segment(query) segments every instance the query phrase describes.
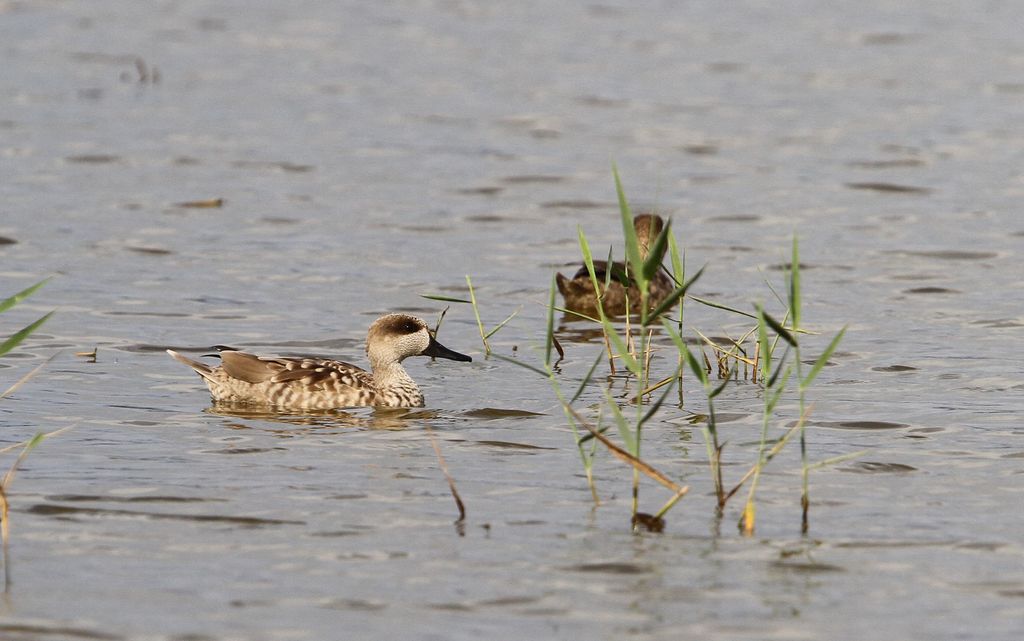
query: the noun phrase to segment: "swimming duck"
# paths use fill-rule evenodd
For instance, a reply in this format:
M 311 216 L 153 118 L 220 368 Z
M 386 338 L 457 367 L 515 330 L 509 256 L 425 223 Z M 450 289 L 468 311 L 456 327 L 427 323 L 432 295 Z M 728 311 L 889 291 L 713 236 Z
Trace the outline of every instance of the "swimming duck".
M 394 407 L 423 407 L 424 398 L 419 388 L 400 363 L 406 358 L 419 355 L 469 362 L 471 357 L 448 349 L 434 339 L 423 320 L 406 314 L 390 314 L 377 319 L 369 328 L 366 344 L 366 351 L 372 371 L 368 372 L 354 365 L 341 361 L 310 358 L 282 358 L 262 357 L 229 348 L 220 348 L 221 366 L 213 367 L 186 357 L 172 350 L 166 350 L 175 359 L 189 366 L 199 374 L 210 389 L 214 401 L 278 407 L 288 409 L 326 409 L 363 406 Z
M 600 289 L 603 293 L 602 303 L 605 314 L 609 316 L 620 316 L 628 313 L 639 313 L 641 309 L 641 294 L 631 277 L 627 289 L 614 276 L 627 274 L 626 266 L 621 262 L 613 262 L 613 277 L 608 288 L 604 287 L 607 269 L 607 261 L 594 260 L 594 266 Z M 595 291 L 587 268 L 584 264 L 570 280 L 560 273 L 556 274 L 556 284 L 565 301 L 565 308 L 595 318 L 599 316 L 597 308 L 598 297 Z M 633 223 L 639 243 L 641 258 L 646 260 L 651 246 L 664 228 L 664 222 L 660 216 L 653 214 L 643 214 L 635 216 Z M 648 294 L 648 308 L 653 309 L 674 291 L 673 283 L 663 270 L 659 270 L 649 283 Z M 628 296 L 629 310 L 625 309 Z

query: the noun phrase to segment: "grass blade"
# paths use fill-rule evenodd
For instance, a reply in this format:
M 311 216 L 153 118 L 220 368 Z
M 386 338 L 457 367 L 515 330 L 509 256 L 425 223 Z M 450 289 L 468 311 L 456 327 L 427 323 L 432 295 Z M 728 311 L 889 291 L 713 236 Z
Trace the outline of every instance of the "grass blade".
M 472 304 L 472 301 L 463 299 L 440 295 L 424 294 L 420 294 L 419 296 L 426 299 L 439 301 L 443 302 L 447 302 L 467 304 Z
M 619 447 L 586 421 L 572 408 L 567 408 L 574 415 L 582 426 L 589 431 L 591 435 L 607 447 L 612 454 L 665 487 L 676 493 L 685 493 L 686 488 L 680 486 L 658 470 Z
M 485 354 L 490 356 L 491 352 L 487 339 L 482 321 L 480 316 L 478 307 L 475 296 L 475 292 L 469 275 L 465 276 L 470 295 L 470 303 L 474 312 L 475 318 L 477 322 L 478 328 L 485 350 Z
M 0 313 L 4 312 L 31 295 L 37 290 L 50 281 L 52 277 L 43 280 L 0 302 Z
M 641 367 L 639 363 L 636 359 L 630 352 L 624 340 L 617 333 L 614 327 L 608 319 L 605 317 L 601 319 L 606 333 L 615 348 L 616 354 L 633 374 L 639 377 L 641 372 Z
M 24 384 L 36 375 L 40 370 L 54 359 L 61 352 L 56 352 L 23 376 L 16 382 L 0 394 L 0 398 L 6 397 L 13 393 Z
M 613 163 L 613 173 L 621 216 L 627 260 L 630 267 L 630 272 L 636 281 L 641 291 L 645 291 L 647 282 L 643 272 L 643 262 L 640 252 L 639 243 L 633 221 L 633 217 L 624 192 L 617 166 Z
M 661 232 L 657 237 L 653 245 L 649 249 L 647 259 L 643 262 L 643 270 L 644 280 L 651 281 L 661 268 L 667 248 L 668 243 L 668 239 L 671 234 L 671 218 L 665 224 Z
M 771 414 L 779 401 L 787 385 L 789 379 L 793 371 L 793 366 L 788 366 L 783 375 L 781 384 L 776 388 L 774 393 L 768 400 L 765 405 L 765 412 Z M 767 388 L 771 389 L 777 376 L 772 379 L 773 382 Z
M 11 336 L 0 345 L 0 355 L 5 354 L 22 342 L 26 338 L 35 331 L 55 313 L 51 311 L 31 324 Z
M 710 307 L 727 311 L 756 320 L 756 315 L 719 303 L 695 296 L 690 295 L 688 298 L 696 302 Z
M 820 372 L 829 358 L 835 351 L 844 335 L 847 328 L 845 325 L 832 340 L 826 349 L 815 362 L 810 371 L 801 383 L 801 387 L 805 389 L 809 387 L 812 382 Z
M 600 323 L 600 320 L 583 313 L 565 308 L 556 306 L 553 310 L 560 312 L 564 314 L 571 315 L 596 323 Z
M 861 450 L 855 452 L 826 459 L 809 465 L 808 470 L 820 469 L 829 466 L 849 460 L 860 457 L 868 453 L 871 450 Z
M 576 401 L 582 394 L 586 386 L 590 381 L 598 365 L 603 359 L 605 354 L 603 349 L 598 353 L 597 357 L 584 378 L 581 382 L 577 390 L 569 402 L 570 404 Z
M 700 269 L 696 274 L 675 290 L 652 311 L 648 316 L 648 321 L 658 317 L 672 307 L 679 299 L 685 295 L 687 291 L 700 277 L 704 273 L 705 266 Z
M 772 353 L 768 338 L 767 327 L 764 310 L 760 304 L 756 306 L 757 312 L 758 351 L 760 362 L 760 366 L 761 370 L 760 374 L 762 381 L 767 381 L 771 370 Z
M 485 339 L 489 338 L 496 333 L 518 314 L 522 310 L 522 305 L 511 314 L 497 325 L 484 336 Z
M 800 269 L 798 239 L 794 234 L 792 246 L 792 252 L 789 285 L 789 302 L 791 322 L 794 329 L 801 327 L 801 304 Z
M 682 354 L 692 370 L 706 389 L 709 385 L 709 381 L 707 373 L 704 367 L 696 358 L 683 339 L 666 319 L 662 319 L 662 324 L 668 334 L 677 348 L 680 354 Z
M 677 286 L 681 284 L 685 278 L 685 255 L 681 253 L 675 238 L 675 234 L 669 235 L 669 250 L 672 266 L 672 278 Z
M 554 318 L 556 282 L 556 278 L 553 274 L 549 294 L 549 299 L 547 319 L 547 326 L 545 338 L 545 366 L 550 368 L 551 360 L 551 354 L 554 342 Z
M 606 388 L 604 391 L 607 402 L 612 410 L 614 419 L 619 431 L 620 436 L 626 445 L 627 449 L 632 453 L 637 452 L 637 442 L 635 433 L 630 428 L 619 406 L 611 396 L 609 391 Z
M 731 379 L 727 378 L 717 387 L 707 395 L 709 400 L 713 399 L 719 395 L 726 387 L 729 383 Z
M 766 312 L 762 311 L 763 317 L 766 323 L 784 340 L 793 347 L 797 347 L 797 341 L 791 332 L 782 326 L 782 324 Z
M 546 378 L 550 378 L 550 374 L 547 372 L 537 367 L 516 359 L 497 353 L 493 353 L 489 355 L 502 360 L 514 364 L 534 372 Z
M 678 367 L 673 374 L 665 380 L 669 382 L 666 387 L 666 390 L 662 394 L 650 407 L 643 417 L 639 421 L 637 425 L 641 427 L 656 414 L 673 388 L 671 383 L 675 381 L 679 371 Z

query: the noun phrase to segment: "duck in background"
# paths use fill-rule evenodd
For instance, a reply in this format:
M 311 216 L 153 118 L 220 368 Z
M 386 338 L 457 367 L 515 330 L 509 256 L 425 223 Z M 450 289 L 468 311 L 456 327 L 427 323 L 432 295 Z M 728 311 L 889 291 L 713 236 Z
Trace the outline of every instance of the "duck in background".
M 612 263 L 612 277 L 608 288 L 604 287 L 608 268 L 607 261 L 594 260 L 594 267 L 600 289 L 603 308 L 606 316 L 619 316 L 640 313 L 642 301 L 639 289 L 632 277 L 628 276 L 626 265 L 617 261 Z M 586 265 L 582 265 L 570 280 L 559 272 L 556 276 L 556 284 L 564 300 L 565 309 L 595 318 L 600 317 L 597 307 L 599 295 L 595 290 Z M 634 217 L 633 222 L 639 244 L 641 259 L 646 260 L 655 241 L 664 228 L 664 220 L 656 214 L 642 214 Z M 653 309 L 674 291 L 674 285 L 663 269 L 659 269 L 650 281 L 648 291 L 648 308 Z M 629 286 L 624 286 L 622 281 L 626 281 Z

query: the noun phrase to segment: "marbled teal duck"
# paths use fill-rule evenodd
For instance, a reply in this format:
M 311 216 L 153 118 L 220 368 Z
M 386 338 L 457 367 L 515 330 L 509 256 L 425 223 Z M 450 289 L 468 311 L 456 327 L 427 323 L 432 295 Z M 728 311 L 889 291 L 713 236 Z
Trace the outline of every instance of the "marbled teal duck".
M 556 276 L 556 284 L 565 301 L 564 308 L 595 318 L 599 316 L 597 305 L 598 298 L 587 268 L 583 264 L 570 280 L 559 272 Z M 640 313 L 642 303 L 639 289 L 630 277 L 628 289 L 613 277 L 607 290 L 603 285 L 607 269 L 607 261 L 594 260 L 594 266 L 600 289 L 603 293 L 602 303 L 605 314 L 609 316 L 621 316 L 627 314 L 626 303 L 628 297 L 629 313 Z M 634 217 L 633 221 L 639 244 L 642 259 L 647 259 L 651 247 L 664 228 L 664 222 L 660 216 L 653 214 L 642 214 Z M 659 270 L 649 283 L 648 294 L 648 309 L 653 309 L 674 291 L 673 283 L 663 270 Z M 626 266 L 620 262 L 613 262 L 613 274 L 626 274 Z
M 407 357 L 420 355 L 469 362 L 471 357 L 453 351 L 436 342 L 422 319 L 403 314 L 390 314 L 377 319 L 369 329 L 365 346 L 372 372 L 342 361 L 310 358 L 282 358 L 262 357 L 228 348 L 220 349 L 221 366 L 212 367 L 186 357 L 172 350 L 167 350 L 172 357 L 194 369 L 208 386 L 215 401 L 277 407 L 284 409 L 327 409 L 364 406 L 397 407 L 423 407 L 424 398 L 419 388 L 400 363 Z

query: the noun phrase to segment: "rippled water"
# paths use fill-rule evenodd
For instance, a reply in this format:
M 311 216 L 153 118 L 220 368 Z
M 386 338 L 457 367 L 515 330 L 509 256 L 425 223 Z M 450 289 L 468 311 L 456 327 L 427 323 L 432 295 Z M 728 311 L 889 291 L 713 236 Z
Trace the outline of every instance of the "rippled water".
M 40 375 L 0 405 L 0 442 L 13 443 L 44 429 L 77 425 L 31 454 L 10 488 L 12 583 L 0 623 L 4 639 L 459 639 L 504 638 L 711 639 L 1020 638 L 1024 609 L 1020 360 L 1024 50 L 1014 3 L 862 3 L 842 9 L 811 3 L 539 3 L 0 2 L 0 293 L 10 294 L 51 273 L 58 276 L 32 299 L 0 317 L 4 334 L 56 308 L 45 330 L 0 363 L 5 384 L 58 351 Z M 470 309 L 456 305 L 441 328 L 445 345 L 474 355 L 473 364 L 411 362 L 428 407 L 408 415 L 368 410 L 306 417 L 212 409 L 200 381 L 162 352 L 167 347 L 200 353 L 218 342 L 282 354 L 326 353 L 361 363 L 364 329 L 378 313 L 405 309 L 434 320 L 441 307 L 418 294 L 466 295 L 464 274 L 472 275 L 488 326 L 523 308 L 491 341 L 496 352 L 530 360 L 544 332 L 544 301 L 553 270 L 573 270 L 578 223 L 598 248 L 617 241 L 613 158 L 635 204 L 670 214 L 692 269 L 708 263 L 698 294 L 741 308 L 772 297 L 762 279 L 780 284 L 792 232 L 801 235 L 807 322 L 823 334 L 809 340 L 814 353 L 846 322 L 851 328 L 813 390 L 812 460 L 867 450 L 866 456 L 812 473 L 811 534 L 800 536 L 798 453 L 793 447 L 772 463 L 761 487 L 756 538 L 736 533 L 739 503 L 715 520 L 695 384 L 687 387 L 686 409 L 665 408 L 644 435 L 644 457 L 693 489 L 670 513 L 664 534 L 635 536 L 628 529 L 630 472 L 605 454 L 594 468 L 603 505 L 594 510 L 568 427 L 546 382 L 523 369 L 483 355 Z M 729 478 L 738 479 L 754 454 L 760 401 L 756 386 L 740 383 L 720 396 Z M 558 332 L 568 354 L 561 373 L 568 387 L 584 375 L 601 343 L 583 324 L 565 322 Z M 688 323 L 706 333 L 740 335 L 745 324 L 717 310 L 689 305 Z M 469 513 L 462 529 L 426 428 L 434 432 Z M 644 485 L 641 508 L 653 512 L 667 497 L 661 487 Z M 793 401 L 780 409 L 778 431 L 797 416 Z M 603 398 L 596 386 L 583 395 L 583 407 Z M 96 363 L 73 355 L 97 347 Z

